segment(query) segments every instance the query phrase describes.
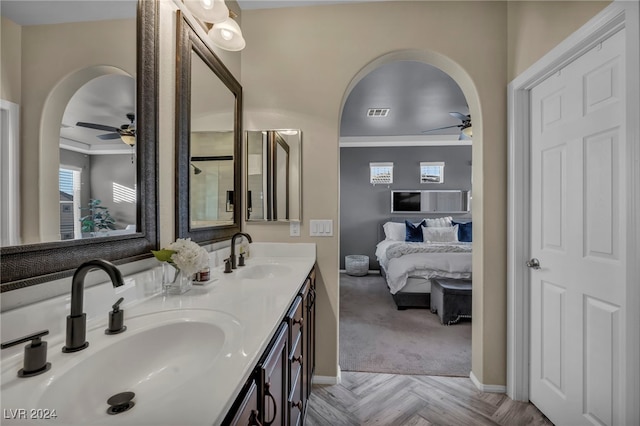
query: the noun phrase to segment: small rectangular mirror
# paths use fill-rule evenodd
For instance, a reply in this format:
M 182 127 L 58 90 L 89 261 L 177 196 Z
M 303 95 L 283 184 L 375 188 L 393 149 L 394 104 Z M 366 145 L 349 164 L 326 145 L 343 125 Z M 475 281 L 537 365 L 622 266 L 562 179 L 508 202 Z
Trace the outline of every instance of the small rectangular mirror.
M 301 160 L 302 138 L 300 129 L 281 129 L 279 130 L 246 131 L 247 159 L 246 163 L 247 177 L 247 198 L 246 221 L 301 221 Z

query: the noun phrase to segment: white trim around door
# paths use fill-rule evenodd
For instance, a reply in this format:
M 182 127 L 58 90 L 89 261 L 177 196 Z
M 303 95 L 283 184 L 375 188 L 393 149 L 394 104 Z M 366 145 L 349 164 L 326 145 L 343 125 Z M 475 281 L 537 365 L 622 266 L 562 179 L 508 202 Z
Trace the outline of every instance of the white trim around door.
M 530 234 L 530 90 L 535 86 L 620 29 L 625 28 L 627 33 L 626 56 L 626 86 L 627 94 L 626 117 L 626 133 L 628 140 L 628 172 L 625 177 L 628 203 L 627 223 L 623 224 L 627 237 L 627 296 L 629 306 L 633 307 L 622 320 L 637 327 L 629 326 L 625 344 L 626 350 L 621 359 L 621 365 L 627 378 L 624 388 L 619 390 L 626 395 L 626 412 L 624 417 L 629 424 L 640 424 L 640 366 L 640 261 L 640 196 L 640 92 L 640 49 L 638 43 L 640 39 L 640 9 L 637 1 L 615 1 L 513 81 L 508 88 L 508 163 L 508 272 L 507 377 L 507 393 L 513 400 L 529 400 L 530 313 L 529 272 L 525 262 L 529 260 Z

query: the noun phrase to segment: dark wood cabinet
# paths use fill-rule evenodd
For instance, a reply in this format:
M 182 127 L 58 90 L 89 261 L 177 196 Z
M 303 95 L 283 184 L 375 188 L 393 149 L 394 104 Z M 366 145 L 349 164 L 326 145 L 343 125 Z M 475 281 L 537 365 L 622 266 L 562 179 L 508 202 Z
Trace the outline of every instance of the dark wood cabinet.
M 303 299 L 299 294 L 294 300 L 288 313 L 284 320 L 289 324 L 289 379 L 288 414 L 289 425 L 296 425 L 301 424 L 304 405 L 302 386 L 305 362 L 303 352 L 304 340 L 305 336 L 303 332 L 305 324 Z M 309 285 L 306 280 L 300 292 L 305 293 L 304 289 Z
M 222 424 L 233 426 L 261 426 L 260 417 L 260 413 L 258 409 L 258 403 L 257 386 L 255 380 L 250 380 L 248 384 L 241 394 L 241 398 L 227 416 L 225 422 Z
M 270 425 L 274 426 L 303 425 L 315 367 L 315 269 L 313 269 L 301 287 L 274 336 L 226 418 L 223 424 L 243 426 L 248 425 Z
M 288 325 L 284 322 L 278 330 L 270 348 L 258 366 L 259 402 L 260 411 L 262 414 L 262 424 L 266 426 L 271 425 L 278 426 L 287 425 L 287 417 L 288 379 Z
M 315 371 L 315 306 L 316 296 L 315 269 L 311 271 L 307 281 L 306 292 L 303 296 L 304 305 L 305 323 L 304 331 L 305 337 L 303 349 L 303 353 L 306 359 L 305 373 L 303 383 L 302 382 L 305 402 L 305 412 L 306 410 L 306 401 L 311 393 L 312 381 Z

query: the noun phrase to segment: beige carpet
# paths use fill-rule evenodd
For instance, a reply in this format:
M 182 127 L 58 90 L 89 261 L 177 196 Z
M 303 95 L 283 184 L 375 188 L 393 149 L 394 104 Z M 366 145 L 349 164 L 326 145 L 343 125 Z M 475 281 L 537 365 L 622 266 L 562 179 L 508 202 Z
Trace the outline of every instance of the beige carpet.
M 383 277 L 379 275 L 369 275 L 362 277 L 349 276 L 343 273 L 340 277 L 340 366 L 342 371 L 355 371 L 400 374 L 460 376 L 468 377 L 471 370 L 471 322 L 467 320 L 450 326 L 440 324 L 438 317 L 427 309 L 409 309 L 402 311 L 397 310 Z

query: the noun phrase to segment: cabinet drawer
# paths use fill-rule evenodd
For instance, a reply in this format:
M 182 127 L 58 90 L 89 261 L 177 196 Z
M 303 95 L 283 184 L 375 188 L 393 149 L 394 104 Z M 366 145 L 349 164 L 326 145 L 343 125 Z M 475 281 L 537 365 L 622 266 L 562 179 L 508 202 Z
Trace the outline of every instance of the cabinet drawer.
M 303 334 L 300 330 L 296 335 L 292 336 L 293 340 L 290 348 L 289 357 L 291 359 L 292 365 L 295 363 L 304 364 L 303 353 Z
M 289 328 L 289 344 L 290 349 L 289 354 L 293 353 L 293 346 L 299 333 L 301 333 L 304 321 L 302 297 L 297 296 L 294 301 L 291 307 L 287 316 L 287 321 Z
M 302 425 L 302 416 L 304 405 L 302 394 L 302 381 L 300 375 L 303 369 L 297 368 L 298 372 L 294 377 L 292 373 L 292 381 L 295 377 L 295 381 L 292 382 L 293 386 L 293 391 L 290 396 L 288 403 L 289 407 L 289 425 Z

